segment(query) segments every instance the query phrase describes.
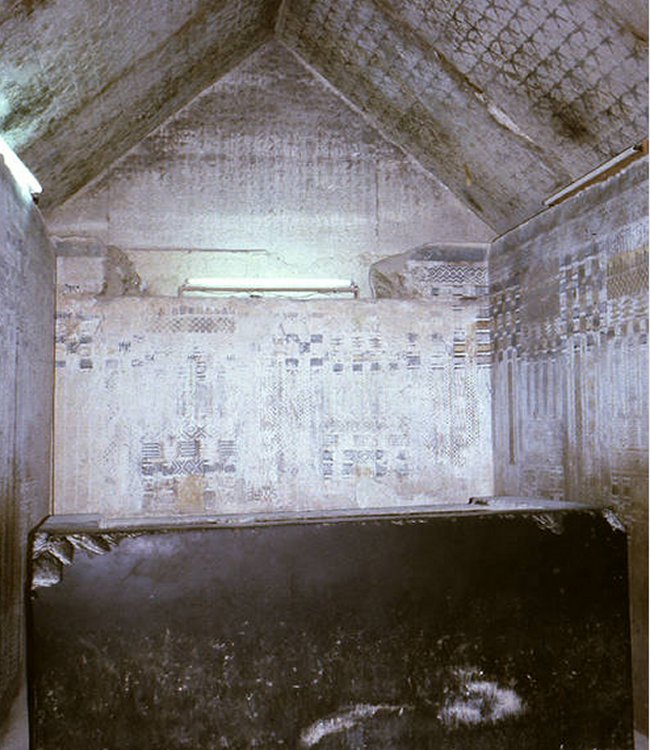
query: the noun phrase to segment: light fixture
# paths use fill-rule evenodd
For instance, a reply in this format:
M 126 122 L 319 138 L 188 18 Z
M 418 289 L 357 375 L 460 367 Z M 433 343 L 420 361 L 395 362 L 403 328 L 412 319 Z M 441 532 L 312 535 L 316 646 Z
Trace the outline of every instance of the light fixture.
M 6 166 L 12 174 L 19 187 L 34 197 L 42 194 L 42 188 L 39 182 L 4 139 L 0 135 L 0 154 Z
M 545 206 L 550 207 L 559 204 L 576 193 L 592 185 L 605 179 L 619 171 L 633 161 L 648 153 L 648 141 L 646 138 L 643 142 L 627 149 L 600 165 L 583 176 L 574 181 L 542 202 Z
M 189 278 L 179 288 L 179 295 L 226 295 L 271 296 L 278 295 L 299 296 L 348 294 L 357 299 L 359 292 L 359 286 L 352 280 L 328 278 L 273 278 L 267 279 L 238 277 L 240 278 Z

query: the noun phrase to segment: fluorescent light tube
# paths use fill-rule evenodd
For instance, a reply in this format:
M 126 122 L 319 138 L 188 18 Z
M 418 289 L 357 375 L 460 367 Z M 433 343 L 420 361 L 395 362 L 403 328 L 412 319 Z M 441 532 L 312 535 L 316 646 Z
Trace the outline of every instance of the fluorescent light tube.
M 358 286 L 354 281 L 347 279 L 323 278 L 247 278 L 243 277 L 235 278 L 211 278 L 188 278 L 179 289 L 179 293 L 191 292 L 196 293 L 248 293 L 252 294 L 268 292 L 285 293 L 350 293 L 357 297 L 359 291 Z
M 625 150 L 597 167 L 560 190 L 542 202 L 545 206 L 550 207 L 560 202 L 565 198 L 583 188 L 600 179 L 604 179 L 609 171 L 619 166 L 619 169 L 625 166 L 624 162 L 630 162 L 648 152 L 646 143 L 641 143 Z

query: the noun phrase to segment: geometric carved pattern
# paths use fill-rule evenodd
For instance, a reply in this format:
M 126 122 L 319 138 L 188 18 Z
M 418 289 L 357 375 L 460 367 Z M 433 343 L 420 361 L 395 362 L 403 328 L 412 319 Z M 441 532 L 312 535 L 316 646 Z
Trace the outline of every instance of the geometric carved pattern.
M 436 264 L 430 262 L 426 265 L 416 265 L 412 270 L 414 276 L 417 281 L 454 286 L 469 285 L 484 285 L 487 280 L 487 268 L 485 264 L 464 264 L 444 263 Z
M 234 322 L 231 317 L 189 316 L 183 316 L 179 317 L 170 317 L 160 318 L 155 321 L 152 327 L 152 332 L 159 333 L 230 333 L 234 332 Z
M 647 247 L 634 252 L 621 253 L 613 257 L 608 264 L 607 275 L 607 294 L 609 298 L 635 295 L 648 289 L 648 252 Z

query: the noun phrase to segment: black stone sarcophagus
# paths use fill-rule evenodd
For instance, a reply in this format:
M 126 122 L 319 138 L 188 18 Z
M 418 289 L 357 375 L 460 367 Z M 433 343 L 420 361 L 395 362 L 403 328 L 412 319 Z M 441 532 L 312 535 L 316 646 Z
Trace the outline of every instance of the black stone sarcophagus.
M 52 517 L 34 532 L 30 646 L 32 747 L 36 750 L 242 750 L 250 748 L 461 750 L 621 750 L 632 747 L 626 537 L 611 513 L 567 504 L 496 499 L 463 506 L 443 506 L 396 512 L 280 515 L 259 519 L 235 517 L 110 522 L 94 517 Z

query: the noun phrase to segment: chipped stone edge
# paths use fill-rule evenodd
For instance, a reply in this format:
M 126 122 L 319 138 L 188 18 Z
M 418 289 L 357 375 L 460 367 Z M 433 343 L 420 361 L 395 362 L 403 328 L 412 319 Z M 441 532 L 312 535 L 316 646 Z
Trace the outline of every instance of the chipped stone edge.
M 76 551 L 80 550 L 89 555 L 99 556 L 108 553 L 124 539 L 136 537 L 156 529 L 147 527 L 135 530 L 79 532 L 74 533 L 39 531 L 34 532 L 31 547 L 31 590 L 57 585 L 62 580 L 64 567 L 72 565 Z M 564 522 L 563 513 L 568 507 L 544 508 L 544 512 L 531 513 L 532 519 L 540 529 L 559 535 L 564 532 Z M 388 514 L 370 517 L 355 515 L 349 518 L 301 518 L 302 522 L 314 522 L 329 523 L 335 520 L 390 520 L 395 523 L 425 521 L 417 517 L 417 511 L 422 512 L 422 508 L 415 508 L 415 517 L 408 512 L 403 518 L 392 517 Z M 612 508 L 600 509 L 603 518 L 615 532 L 627 533 L 626 525 Z M 491 497 L 473 497 L 468 501 L 470 505 L 490 506 Z M 576 504 L 570 508 L 593 512 L 599 510 L 595 507 Z M 514 517 L 513 508 L 498 507 L 505 517 Z M 261 520 L 244 517 L 244 525 L 257 525 Z M 534 507 L 515 510 L 534 511 Z M 445 506 L 439 506 L 436 510 L 442 510 Z M 287 519 L 289 523 L 297 519 Z M 480 507 L 476 510 L 487 510 Z
M 627 528 L 625 523 L 617 513 L 613 509 L 609 508 L 605 508 L 602 512 L 603 517 L 609 525 L 613 530 L 618 532 L 627 533 Z
M 31 591 L 41 588 L 54 586 L 62 581 L 64 567 L 72 565 L 75 559 L 75 552 L 81 551 L 94 556 L 103 555 L 115 548 L 124 537 L 138 536 L 133 533 L 108 533 L 104 532 L 84 533 L 49 533 L 45 531 L 36 531 L 33 536 L 31 551 Z

